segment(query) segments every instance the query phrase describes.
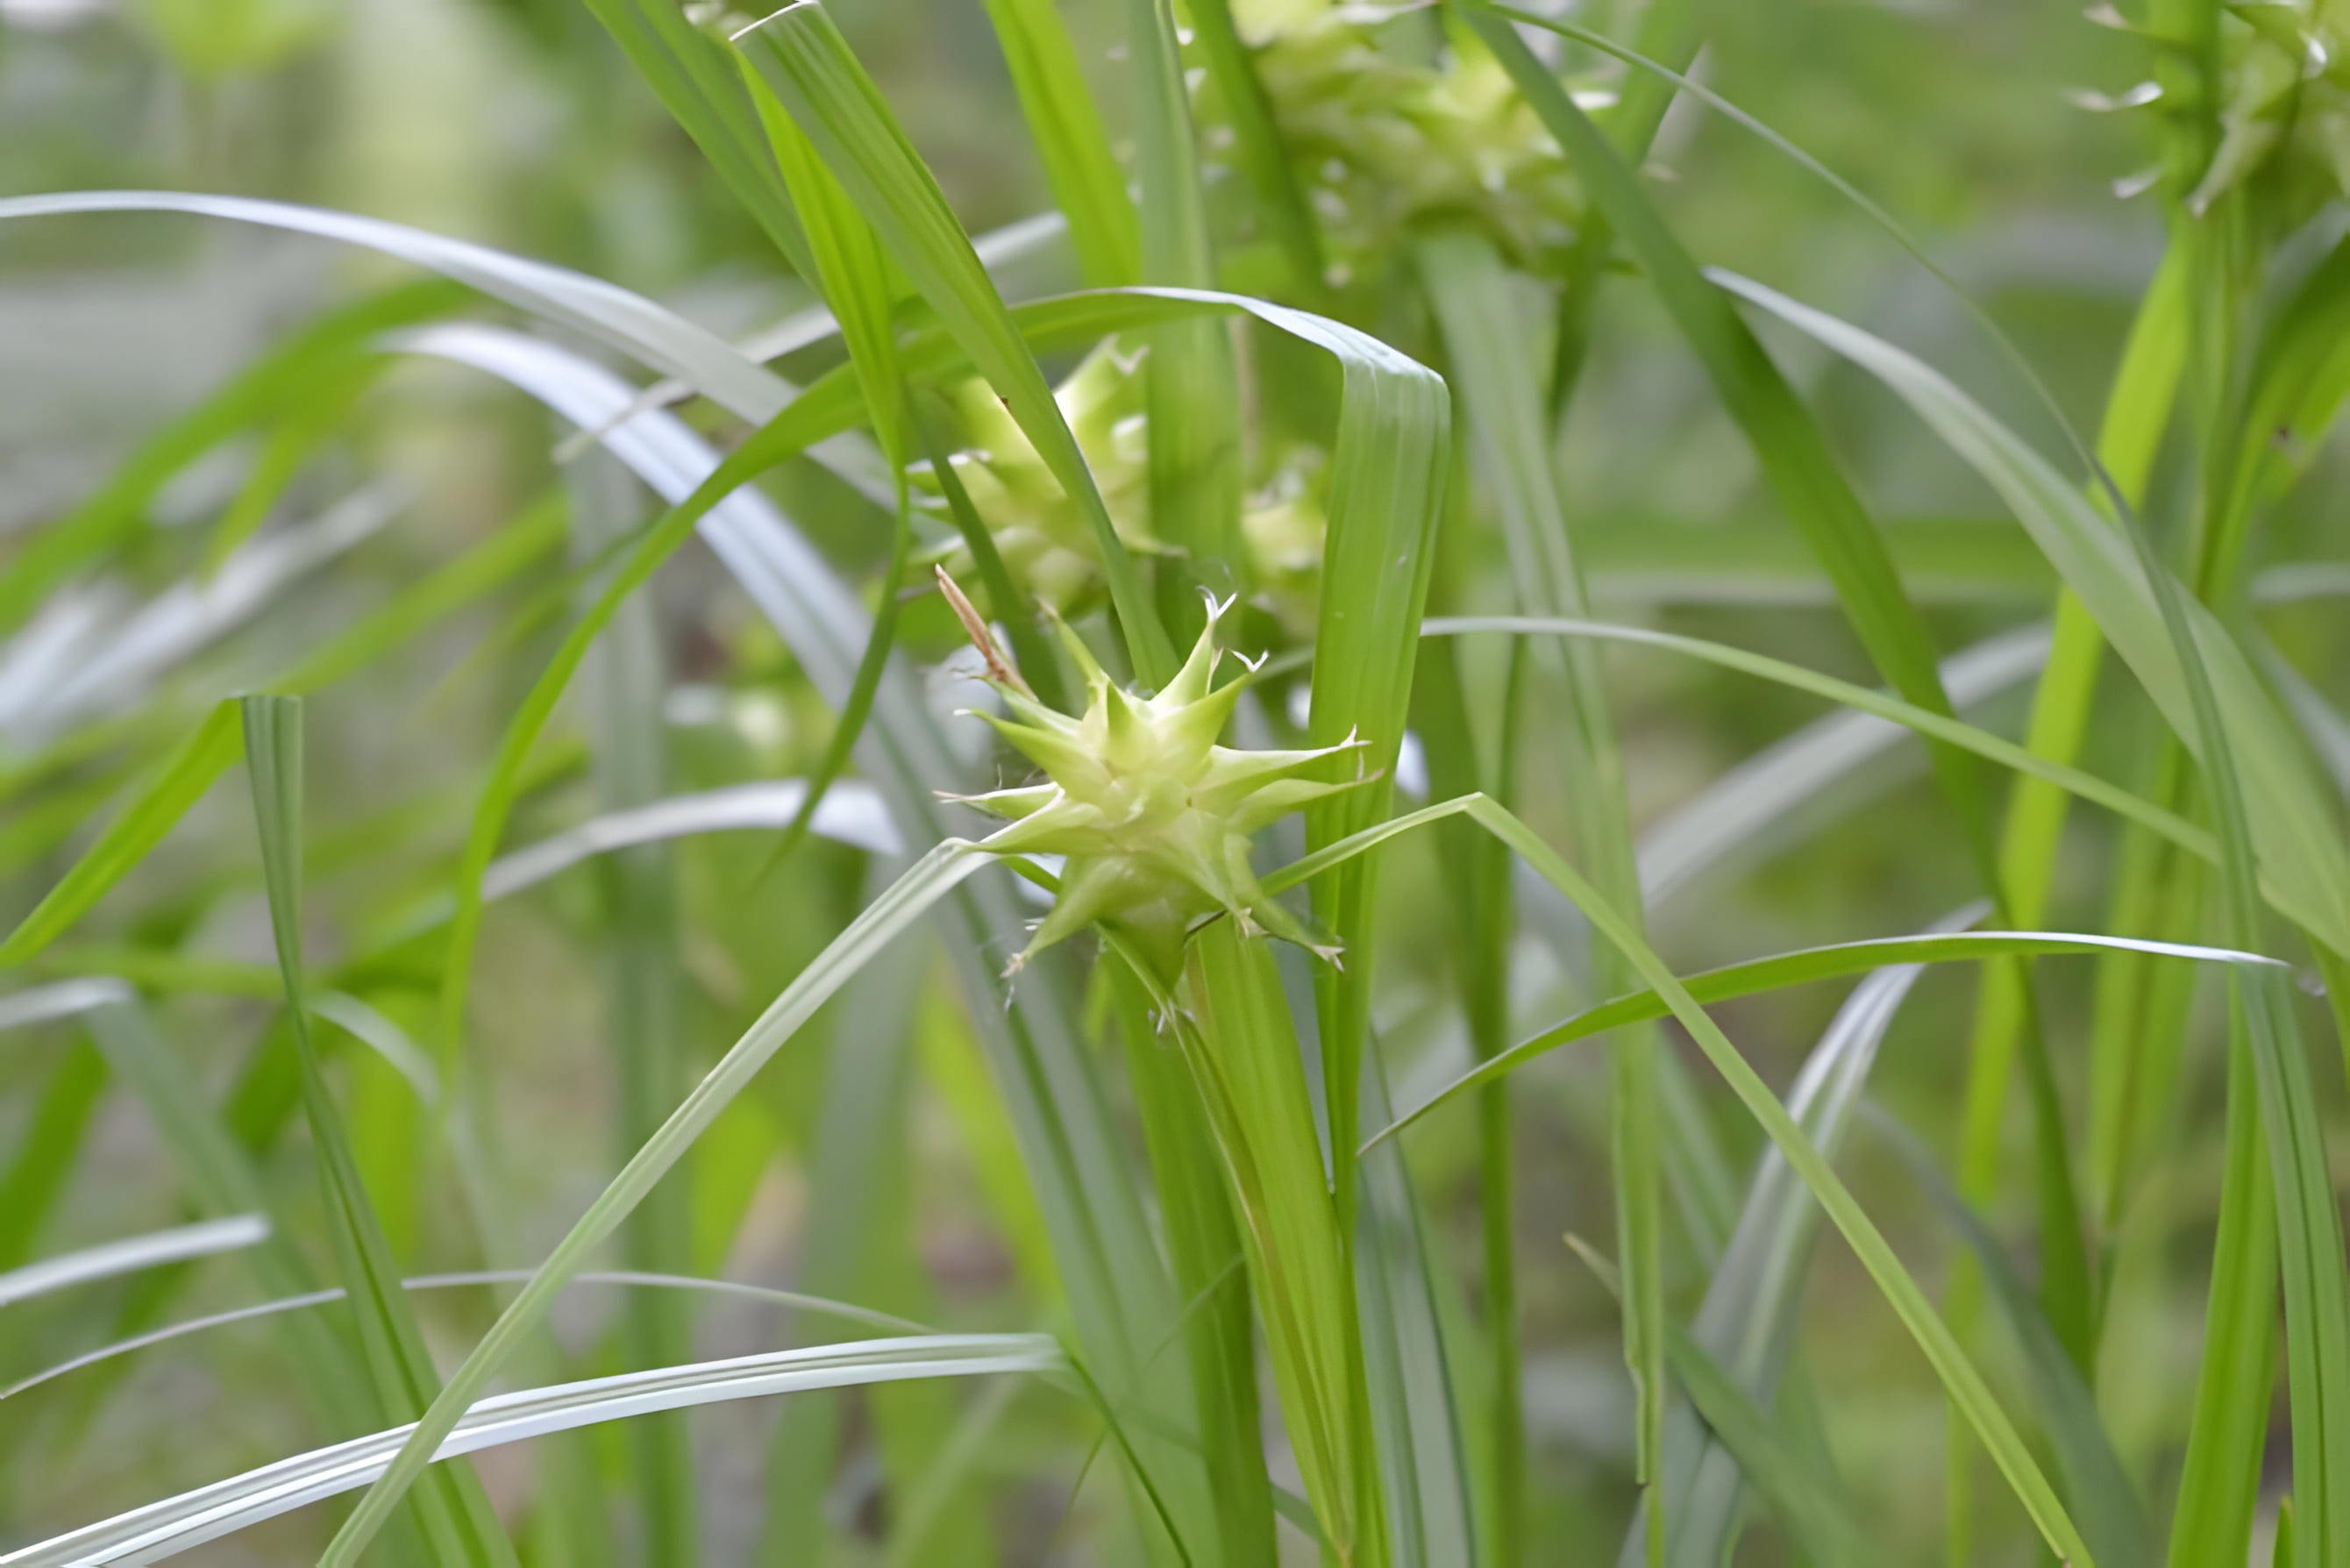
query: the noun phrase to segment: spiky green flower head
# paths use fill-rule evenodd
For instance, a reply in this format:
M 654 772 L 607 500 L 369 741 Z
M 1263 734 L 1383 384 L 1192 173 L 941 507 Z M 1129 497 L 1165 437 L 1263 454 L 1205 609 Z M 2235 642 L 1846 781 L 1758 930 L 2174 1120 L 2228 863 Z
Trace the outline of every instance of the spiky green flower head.
M 1349 0 L 1232 0 L 1234 23 L 1247 45 L 1297 178 L 1315 208 L 1330 253 L 1333 284 L 1342 286 L 1388 255 L 1417 225 L 1439 218 L 1478 226 L 1522 263 L 1533 264 L 1563 249 L 1584 221 L 1581 193 L 1564 157 L 1498 62 L 1482 48 L 1451 40 L 1423 5 Z M 1230 140 L 1210 78 L 1203 78 L 1201 111 L 1216 140 Z
M 2220 140 L 2199 167 L 2171 171 L 2188 209 L 2199 214 L 2230 192 L 2251 190 L 2266 225 L 2277 233 L 2296 226 L 2328 201 L 2350 192 L 2350 25 L 2324 0 L 2253 0 L 2226 6 L 2220 17 Z M 2172 102 L 2159 83 L 2148 81 L 2120 94 L 2079 93 L 2074 101 L 2093 110 L 2147 110 L 2166 119 L 2190 112 L 2192 106 Z M 2147 37 L 2159 50 L 2177 51 L 2182 47 L 2122 17 L 2111 5 L 2098 5 L 2088 13 L 2095 21 Z M 2121 182 L 2125 194 L 2155 183 L 2161 171 Z
M 1091 602 L 1102 585 L 1097 540 L 1085 511 L 1068 495 L 990 386 L 972 379 L 948 392 L 958 449 L 949 461 L 1015 585 L 1058 612 L 1075 613 Z M 1148 454 L 1140 351 L 1124 354 L 1113 339 L 1092 350 L 1054 393 L 1108 510 L 1113 525 L 1127 548 L 1146 554 L 1164 552 L 1149 524 Z M 941 559 L 950 571 L 965 576 L 972 569 L 966 546 L 957 544 Z M 941 493 L 936 476 L 918 468 L 915 480 L 932 497 Z
M 958 449 L 949 460 L 1015 587 L 1058 614 L 1076 615 L 1100 602 L 1105 591 L 1097 536 L 1086 514 L 1066 494 L 1026 436 L 986 382 L 972 379 L 949 392 Z M 1125 349 L 1113 338 L 1097 347 L 1054 391 L 1124 545 L 1143 556 L 1175 554 L 1153 531 L 1149 481 L 1149 430 L 1142 370 L 1148 348 Z M 1312 459 L 1294 456 L 1242 507 L 1244 578 L 1255 586 L 1254 599 L 1295 637 L 1311 634 L 1325 530 Z M 932 557 L 958 578 L 975 571 L 967 545 L 958 539 Z M 925 465 L 912 474 L 933 511 L 943 509 L 942 485 Z
M 1180 970 L 1184 940 L 1204 919 L 1228 916 L 1246 932 L 1290 940 L 1336 964 L 1340 953 L 1264 891 L 1250 865 L 1251 836 L 1302 806 L 1366 782 L 1363 774 L 1331 781 L 1334 759 L 1360 748 L 1356 738 L 1319 749 L 1249 751 L 1219 744 L 1244 683 L 1216 684 L 1218 604 L 1182 668 L 1165 688 L 1150 697 L 1129 692 L 1110 679 L 1066 622 L 1058 622 L 1064 647 L 1085 680 L 1085 712 L 1068 716 L 1040 702 L 1003 657 L 982 622 L 942 572 L 941 582 L 987 660 L 989 682 L 1002 697 L 1007 714 L 978 713 L 1044 774 L 1043 782 L 958 799 L 1013 823 L 984 841 L 993 854 L 1064 857 L 1055 903 L 1010 967 L 1015 972 L 1037 953 L 1097 923 L 1117 931 L 1170 981 Z

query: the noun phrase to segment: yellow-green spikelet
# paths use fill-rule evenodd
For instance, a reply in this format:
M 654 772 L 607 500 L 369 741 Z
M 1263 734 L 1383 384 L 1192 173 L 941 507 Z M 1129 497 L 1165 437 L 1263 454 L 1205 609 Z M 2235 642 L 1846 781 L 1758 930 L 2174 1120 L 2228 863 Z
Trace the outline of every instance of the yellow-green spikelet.
M 1219 745 L 1243 683 L 1212 684 L 1219 656 L 1214 612 L 1180 672 L 1155 696 L 1132 695 L 1109 679 L 1076 636 L 1063 625 L 1063 643 L 1086 679 L 1087 706 L 1075 718 L 1045 706 L 1018 683 L 989 642 L 982 645 L 1009 715 L 979 714 L 1044 773 L 1045 782 L 961 799 L 1014 824 L 985 840 L 991 852 L 1065 857 L 1055 904 L 1011 967 L 1095 923 L 1110 927 L 1130 940 L 1167 977 L 1179 969 L 1183 940 L 1195 922 L 1228 915 L 1248 931 L 1289 940 L 1335 962 L 1339 953 L 1263 891 L 1250 865 L 1252 835 L 1290 812 L 1364 781 L 1322 779 L 1331 758 L 1357 747 L 1355 739 L 1319 749 L 1248 751 Z

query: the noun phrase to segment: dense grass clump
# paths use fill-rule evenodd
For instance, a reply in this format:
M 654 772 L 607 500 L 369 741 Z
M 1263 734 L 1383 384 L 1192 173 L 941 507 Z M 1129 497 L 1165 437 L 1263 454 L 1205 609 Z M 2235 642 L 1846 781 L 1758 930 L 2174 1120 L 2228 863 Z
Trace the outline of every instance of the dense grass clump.
M 1321 0 L 800 0 L 766 16 L 666 0 L 1 5 L 0 394 L 0 1564 L 227 1562 L 1429 1567 L 1901 1563 L 2350 1566 L 2350 1293 L 2335 1175 L 2350 937 L 2339 410 L 2350 385 L 2341 28 L 2317 5 L 2161 0 L 2093 14 Z

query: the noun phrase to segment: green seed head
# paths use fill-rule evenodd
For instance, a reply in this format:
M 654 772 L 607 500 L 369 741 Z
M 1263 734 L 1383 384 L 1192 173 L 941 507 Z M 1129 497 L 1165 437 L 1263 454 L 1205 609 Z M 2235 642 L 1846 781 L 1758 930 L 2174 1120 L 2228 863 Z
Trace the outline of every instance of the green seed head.
M 2320 0 L 2263 0 L 2229 6 L 2220 19 L 2222 60 L 2218 88 L 2220 139 L 2199 167 L 2173 171 L 2189 210 L 2199 214 L 2230 192 L 2251 190 L 2269 226 L 2281 230 L 2299 224 L 2325 202 L 2350 191 L 2350 28 Z M 2189 111 L 2150 81 L 2120 95 L 2077 94 L 2083 107 L 2099 110 L 2148 110 L 2164 118 Z M 2092 7 L 2091 18 L 2132 32 L 2145 32 L 2108 5 Z M 2159 48 L 2175 49 L 2179 44 L 2147 33 Z M 2126 188 L 2142 188 L 2149 178 L 2123 182 Z
M 1564 158 L 1497 61 L 1481 50 L 1454 48 L 1432 36 L 1413 39 L 1398 34 L 1427 19 L 1410 15 L 1419 7 L 1314 0 L 1234 0 L 1234 22 L 1249 45 L 1284 144 L 1326 237 L 1337 284 L 1387 254 L 1415 227 L 1434 219 L 1471 222 L 1523 262 L 1555 254 L 1571 241 L 1583 218 L 1580 193 Z M 1212 98 L 1201 106 L 1211 125 L 1223 112 Z
M 1068 496 L 992 389 L 974 379 L 950 392 L 958 449 L 950 462 L 1015 587 L 1057 613 L 1076 615 L 1099 602 L 1104 592 L 1097 536 L 1084 511 Z M 1177 553 L 1153 532 L 1149 493 L 1149 430 L 1142 370 L 1148 349 L 1124 351 L 1111 339 L 1091 351 L 1054 393 L 1126 547 L 1147 556 Z M 1325 526 L 1307 464 L 1293 462 L 1244 504 L 1241 522 L 1247 560 L 1232 564 L 1253 587 L 1254 598 L 1295 635 L 1305 636 L 1312 623 Z M 961 578 L 976 570 L 966 545 L 958 541 L 939 552 L 935 562 Z M 942 487 L 937 474 L 922 466 L 912 476 L 936 512 L 943 507 Z
M 1003 697 L 1008 715 L 979 714 L 1045 775 L 1035 784 L 960 799 L 1014 823 L 985 840 L 993 853 L 1065 857 L 1056 901 L 1013 966 L 1097 921 L 1129 940 L 1168 978 L 1176 973 L 1188 930 L 1201 919 L 1227 914 L 1248 931 L 1294 941 L 1335 963 L 1339 953 L 1264 892 L 1250 867 L 1250 839 L 1257 830 L 1309 803 L 1363 783 L 1362 775 L 1330 781 L 1334 757 L 1358 748 L 1355 739 L 1320 749 L 1246 751 L 1219 745 L 1243 682 L 1212 683 L 1220 655 L 1214 639 L 1219 605 L 1180 672 L 1155 696 L 1131 694 L 1109 679 L 1076 634 L 1061 624 L 1063 645 L 1085 679 L 1087 699 L 1083 714 L 1065 715 L 1039 702 L 998 652 L 984 626 L 941 571 L 941 580 L 987 659 L 989 681 Z

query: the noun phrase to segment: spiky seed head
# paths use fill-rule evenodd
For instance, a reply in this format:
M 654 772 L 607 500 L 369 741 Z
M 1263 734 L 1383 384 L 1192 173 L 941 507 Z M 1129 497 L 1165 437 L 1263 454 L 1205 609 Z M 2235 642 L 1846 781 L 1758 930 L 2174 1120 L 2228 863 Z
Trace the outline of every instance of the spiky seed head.
M 1003 697 L 1005 714 L 979 714 L 1045 775 L 1043 782 L 959 799 L 1013 823 L 984 841 L 993 853 L 1061 855 L 1064 865 L 1055 905 L 1011 967 L 1097 922 L 1115 929 L 1170 980 L 1180 967 L 1183 940 L 1196 922 L 1222 914 L 1238 920 L 1244 930 L 1289 940 L 1336 963 L 1338 952 L 1263 890 L 1250 865 L 1250 836 L 1279 817 L 1365 781 L 1359 771 L 1329 778 L 1361 744 L 1355 737 L 1322 749 L 1249 751 L 1219 744 L 1243 686 L 1215 683 L 1218 621 L 1230 604 L 1211 602 L 1207 625 L 1178 673 L 1155 695 L 1132 693 L 1110 679 L 1074 631 L 1058 622 L 1064 645 L 1084 680 L 1087 700 L 1082 714 L 1064 714 L 1039 702 L 987 644 L 989 680 Z

